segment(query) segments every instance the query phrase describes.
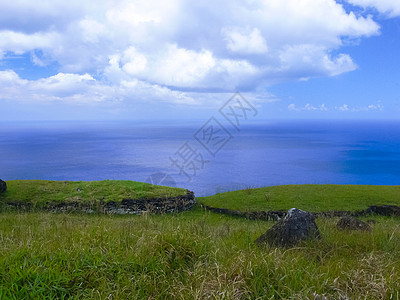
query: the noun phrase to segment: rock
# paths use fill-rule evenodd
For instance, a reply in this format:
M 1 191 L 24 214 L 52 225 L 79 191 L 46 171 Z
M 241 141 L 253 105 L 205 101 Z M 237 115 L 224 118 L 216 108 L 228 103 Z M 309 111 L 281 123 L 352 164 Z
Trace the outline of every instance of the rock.
M 393 205 L 378 205 L 376 206 L 370 206 L 368 207 L 367 212 L 368 214 L 373 213 L 380 215 L 389 216 L 400 216 L 400 207 Z
M 370 225 L 356 218 L 348 216 L 341 218 L 338 222 L 336 226 L 339 230 L 348 230 L 348 231 L 352 230 L 371 231 L 371 229 Z
M 144 198 L 138 199 L 123 199 L 120 203 L 118 202 L 110 201 L 105 203 L 101 198 L 99 202 L 92 204 L 77 202 L 48 202 L 44 208 L 52 212 L 84 212 L 89 213 L 98 212 L 108 214 L 131 214 L 154 213 L 160 213 L 179 212 L 191 209 L 196 204 L 196 200 L 193 192 L 187 190 L 185 195 L 175 196 L 177 197 L 152 198 L 148 199 Z
M 6 191 L 7 189 L 6 181 L 5 183 L 4 181 L 0 179 L 0 194 Z
M 294 246 L 301 241 L 312 239 L 320 238 L 320 233 L 315 222 L 315 216 L 311 213 L 300 210 L 301 209 L 291 208 L 288 212 L 285 217 L 281 219 L 264 234 L 259 237 L 256 241 L 257 244 L 262 245 L 266 243 L 276 246 L 287 247 Z
M 249 219 L 256 220 L 258 219 L 263 220 L 267 220 L 278 221 L 285 216 L 286 212 L 287 211 L 280 210 L 282 211 L 274 211 L 270 210 L 272 211 L 257 211 L 249 212 L 245 213 L 245 217 Z
M 224 208 L 218 208 L 212 207 L 205 205 L 201 204 L 201 206 L 207 210 L 217 213 L 227 215 L 238 217 L 245 217 L 245 213 L 235 210 L 228 209 Z
M 180 212 L 191 209 L 196 203 L 195 197 L 193 192 L 187 190 L 185 195 L 182 195 L 174 197 L 157 198 L 147 199 L 123 199 L 119 208 L 120 208 L 129 212 L 132 211 L 139 213 L 145 212 L 158 213 L 176 212 Z
M 213 207 L 207 205 L 201 204 L 202 207 L 209 211 L 222 214 L 238 217 L 242 217 L 253 220 L 268 220 L 277 221 L 286 215 L 286 211 L 258 211 L 242 212 L 240 211 L 223 208 L 219 208 Z

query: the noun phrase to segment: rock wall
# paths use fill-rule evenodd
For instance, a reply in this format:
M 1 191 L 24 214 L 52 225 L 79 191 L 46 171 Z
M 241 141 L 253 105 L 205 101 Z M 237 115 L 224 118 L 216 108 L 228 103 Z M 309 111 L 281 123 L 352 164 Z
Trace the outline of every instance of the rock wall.
M 400 207 L 392 205 L 379 205 L 375 206 L 369 206 L 366 210 L 348 211 L 331 211 L 312 213 L 316 218 L 321 217 L 333 218 L 334 217 L 343 217 L 348 216 L 359 217 L 371 215 L 375 214 L 379 215 L 390 216 L 400 216 Z M 286 212 L 282 210 L 272 211 L 257 211 L 243 212 L 224 208 L 220 208 L 212 207 L 207 205 L 201 204 L 202 207 L 206 210 L 222 214 L 250 219 L 266 220 L 267 221 L 271 220 L 273 221 L 277 221 L 286 216 Z
M 223 208 L 217 208 L 201 204 L 202 207 L 207 210 L 210 211 L 217 213 L 233 216 L 239 217 L 243 217 L 248 219 L 257 220 L 257 219 L 262 220 L 269 220 L 276 221 L 285 216 L 286 215 L 286 211 L 282 210 L 274 211 L 260 211 L 242 212 L 240 211 Z
M 188 190 L 185 195 L 174 197 L 155 198 L 149 199 L 125 199 L 119 204 L 112 202 L 108 202 L 104 207 L 105 212 L 109 213 L 130 214 L 139 214 L 145 212 L 156 213 L 160 213 L 179 212 L 189 210 L 196 203 L 194 193 Z
M 6 191 L 7 190 L 7 186 L 6 182 L 0 179 L 0 194 Z
M 174 197 L 166 197 L 146 199 L 145 198 L 137 199 L 125 199 L 120 202 L 122 203 L 114 202 L 104 202 L 100 201 L 92 204 L 77 202 L 49 203 L 43 209 L 55 212 L 80 212 L 91 213 L 95 212 L 109 214 L 131 214 L 154 213 L 158 214 L 165 213 L 185 211 L 191 209 L 196 202 L 195 197 L 193 192 L 187 190 L 185 195 Z

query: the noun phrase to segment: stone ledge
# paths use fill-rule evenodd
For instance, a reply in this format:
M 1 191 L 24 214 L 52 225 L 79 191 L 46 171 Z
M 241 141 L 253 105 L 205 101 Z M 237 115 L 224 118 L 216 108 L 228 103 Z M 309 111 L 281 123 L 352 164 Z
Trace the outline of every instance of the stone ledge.
M 386 216 L 400 216 L 400 207 L 392 205 L 378 205 L 374 206 L 369 206 L 366 210 L 348 211 L 331 211 L 311 213 L 317 218 L 320 217 L 325 217 L 329 218 L 350 216 L 357 217 L 370 215 L 374 214 Z M 233 210 L 224 208 L 220 208 L 212 207 L 207 205 L 201 204 L 201 207 L 209 211 L 222 214 L 250 219 L 253 219 L 269 221 L 278 221 L 282 218 L 286 216 L 286 211 L 282 210 L 272 211 L 274 210 L 266 211 L 258 211 L 242 212 L 237 210 Z
M 93 213 L 116 214 L 131 214 L 154 213 L 156 214 L 185 211 L 191 209 L 196 203 L 195 197 L 192 191 L 187 190 L 185 195 L 181 195 L 176 197 L 164 197 L 145 199 L 147 198 L 135 199 L 124 199 L 120 202 L 105 202 L 100 200 L 93 203 L 71 202 L 48 202 L 43 208 L 35 208 L 33 204 L 29 202 L 19 202 L 17 201 L 4 203 L 6 206 L 20 210 L 28 211 L 37 210 L 42 210 L 52 212 L 76 212 Z

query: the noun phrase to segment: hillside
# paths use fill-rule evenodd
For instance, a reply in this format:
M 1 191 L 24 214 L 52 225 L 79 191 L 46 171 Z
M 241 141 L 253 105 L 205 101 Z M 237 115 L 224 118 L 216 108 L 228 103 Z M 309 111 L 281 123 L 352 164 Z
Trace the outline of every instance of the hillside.
M 186 192 L 184 189 L 153 185 L 145 183 L 130 181 L 115 180 L 95 181 L 57 181 L 35 180 L 12 180 L 7 182 L 7 191 L 0 195 L 0 202 L 5 203 L 11 202 L 25 204 L 30 204 L 36 207 L 41 207 L 49 203 L 65 203 L 76 202 L 86 204 L 93 204 L 101 201 L 105 203 L 110 202 L 114 202 L 118 203 L 125 199 L 136 199 L 145 198 L 147 199 L 173 197 L 184 195 Z
M 395 205 L 400 205 L 400 186 L 382 186 L 360 185 L 284 185 L 268 187 L 249 189 L 218 194 L 207 197 L 201 197 L 197 198 L 198 202 L 214 207 L 233 209 L 241 211 L 270 210 L 287 210 L 294 207 L 313 212 L 336 210 L 344 210 L 349 211 L 366 209 L 369 205 L 378 205 L 382 204 Z

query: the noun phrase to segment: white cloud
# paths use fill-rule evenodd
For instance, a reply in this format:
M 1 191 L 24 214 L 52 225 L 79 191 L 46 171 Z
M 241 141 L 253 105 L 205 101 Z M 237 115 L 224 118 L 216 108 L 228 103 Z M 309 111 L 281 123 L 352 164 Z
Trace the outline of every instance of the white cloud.
M 329 107 L 324 104 L 319 105 L 315 105 L 307 104 L 303 106 L 297 106 L 297 105 L 293 103 L 289 105 L 288 106 L 288 110 L 291 111 L 301 112 L 302 111 L 330 111 L 351 112 L 355 112 L 378 111 L 382 111 L 384 110 L 384 106 L 382 105 L 380 101 L 379 100 L 376 104 L 372 104 L 364 106 L 351 106 L 347 104 L 344 104 L 340 106 L 337 106 Z
M 352 60 L 350 56 L 346 54 L 340 54 L 334 57 L 328 54 L 326 49 L 318 45 L 306 44 L 300 44 L 302 45 L 291 46 L 287 47 L 281 51 L 280 56 L 279 54 L 281 72 L 288 77 L 307 79 L 310 77 L 315 77 L 319 75 L 332 76 L 351 71 L 357 68 L 356 64 Z M 300 75 L 304 74 L 304 76 Z
M 372 7 L 378 10 L 381 14 L 386 14 L 391 17 L 400 16 L 400 2 L 397 0 L 346 0 L 351 4 L 360 6 L 365 7 Z
M 301 107 L 299 107 L 294 104 L 290 104 L 288 107 L 289 110 L 292 111 L 328 111 L 328 108 L 323 104 L 318 106 L 314 106 L 310 104 L 306 104 L 305 106 Z
M 36 49 L 43 49 L 48 50 L 53 49 L 59 39 L 59 35 L 55 32 L 50 32 L 27 34 L 8 30 L 0 31 L 0 52 L 12 52 L 16 54 L 22 54 L 30 51 Z
M 57 65 L 59 71 L 64 77 L 29 81 L 27 93 L 32 92 L 32 85 L 42 88 L 47 96 L 53 93 L 55 98 L 62 98 L 61 85 L 69 85 L 84 98 L 92 96 L 96 99 L 107 97 L 113 99 L 132 98 L 132 93 L 144 98 L 144 93 L 158 97 L 163 94 L 167 99 L 177 98 L 192 104 L 193 97 L 182 96 L 189 91 L 199 92 L 244 90 L 251 91 L 279 82 L 325 76 L 334 76 L 357 69 L 357 65 L 345 51 L 339 51 L 345 39 L 368 37 L 379 33 L 379 27 L 370 16 L 356 16 L 353 12 L 348 13 L 335 0 L 291 0 L 215 1 L 207 0 L 196 2 L 185 0 L 162 1 L 158 0 L 141 1 L 137 0 L 94 0 L 80 1 L 44 0 L 36 3 L 26 0 L 16 0 L 9 3 L 4 1 L 0 5 L 0 60 L 3 53 L 30 54 L 33 64 L 44 67 L 48 64 Z M 135 86 L 134 91 L 126 86 L 127 82 Z M 70 100 L 71 96 L 64 90 L 65 97 Z M 88 74 L 92 79 L 82 78 Z
M 122 79 L 129 80 L 133 76 L 138 79 L 158 84 L 183 88 L 226 88 L 233 89 L 243 81 L 243 77 L 251 77 L 257 75 L 258 69 L 245 60 L 217 59 L 210 51 L 203 49 L 196 51 L 180 48 L 175 44 L 169 44 L 152 54 L 140 53 L 133 46 L 124 51 L 122 55 L 112 55 L 109 59 L 109 64 L 105 71 L 106 76 L 116 82 Z
M 349 105 L 345 104 L 343 106 L 337 107 L 334 109 L 341 111 L 350 111 Z
M 123 99 L 133 99 L 139 101 L 163 101 L 182 104 L 195 104 L 193 98 L 181 92 L 168 89 L 168 88 L 138 80 L 132 80 L 130 81 L 122 80 L 119 85 L 112 85 L 97 81 L 91 75 L 87 74 L 80 75 L 74 74 L 59 73 L 53 76 L 36 80 L 29 80 L 21 79 L 18 74 L 11 70 L 0 71 L 0 88 L 2 92 L 2 99 L 13 101 L 39 101 L 43 102 L 56 101 L 68 102 L 76 104 L 98 102 L 115 101 L 119 101 Z
M 105 93 L 106 87 L 99 85 L 91 75 L 87 74 L 81 75 L 60 73 L 51 77 L 34 80 L 29 80 L 21 79 L 13 70 L 8 70 L 4 71 L 0 71 L 0 85 L 2 92 L 2 99 L 28 101 L 32 100 L 45 101 L 53 101 L 57 100 L 86 102 L 101 101 L 108 97 L 113 95 L 110 94 L 106 95 Z
M 268 50 L 267 44 L 265 40 L 261 35 L 260 29 L 254 28 L 251 30 L 247 29 L 229 28 L 222 28 L 222 34 L 227 43 L 226 47 L 231 51 L 244 54 L 262 54 L 267 52 Z
M 131 75 L 137 75 L 146 70 L 147 65 L 147 61 L 146 56 L 140 53 L 132 46 L 125 50 L 122 58 L 116 57 L 115 57 L 117 60 L 121 60 L 122 65 L 123 63 L 122 69 L 127 73 Z
M 90 43 L 95 43 L 99 42 L 103 34 L 103 33 L 106 29 L 105 25 L 102 24 L 95 20 L 85 18 L 79 22 L 79 25 L 84 33 L 82 39 L 83 42 Z
M 133 76 L 137 79 L 145 80 L 158 84 L 185 87 L 196 86 L 202 82 L 210 70 L 215 66 L 216 62 L 210 51 L 202 50 L 198 52 L 182 48 L 178 48 L 176 44 L 170 44 L 160 49 L 156 52 L 152 54 L 140 53 L 134 47 L 130 47 L 123 52 L 123 55 L 111 55 L 109 59 L 109 64 L 106 69 L 105 74 L 114 80 L 118 80 L 122 79 L 127 80 Z
M 382 111 L 384 110 L 384 106 L 381 103 L 381 101 L 379 101 L 375 104 L 372 104 L 364 106 L 351 106 L 347 104 L 343 104 L 342 106 L 337 106 L 333 108 L 335 110 L 347 112 L 356 112 L 375 111 Z
M 172 45 L 167 45 L 166 49 L 161 53 L 157 53 L 153 61 L 152 70 L 147 75 L 148 79 L 162 84 L 185 87 L 201 83 L 216 63 L 214 57 L 210 51 L 203 49 L 199 51 L 195 51 L 181 48 L 174 44 Z

